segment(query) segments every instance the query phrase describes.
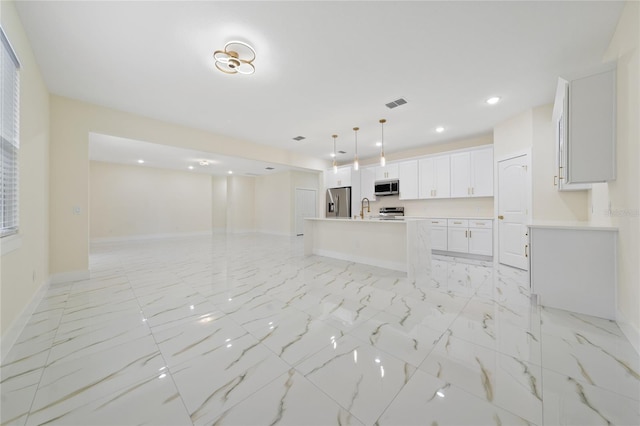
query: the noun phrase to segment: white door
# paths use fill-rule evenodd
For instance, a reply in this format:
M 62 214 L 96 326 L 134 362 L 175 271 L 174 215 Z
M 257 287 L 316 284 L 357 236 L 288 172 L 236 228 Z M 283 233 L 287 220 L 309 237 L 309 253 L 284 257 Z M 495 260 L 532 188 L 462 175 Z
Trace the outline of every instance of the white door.
M 296 235 L 304 235 L 304 219 L 317 217 L 317 194 L 316 190 L 304 189 L 300 189 L 296 188 L 295 205 L 295 229 Z
M 498 222 L 499 262 L 508 265 L 527 271 L 529 266 L 528 251 L 528 226 L 530 211 L 530 155 L 522 155 L 498 162 Z

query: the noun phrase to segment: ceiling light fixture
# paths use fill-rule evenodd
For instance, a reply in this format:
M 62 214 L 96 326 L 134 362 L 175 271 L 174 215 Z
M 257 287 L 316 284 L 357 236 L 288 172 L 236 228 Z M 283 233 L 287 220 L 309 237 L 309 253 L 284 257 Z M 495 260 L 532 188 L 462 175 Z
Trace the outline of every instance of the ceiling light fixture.
M 189 170 L 193 170 L 194 168 L 195 167 L 191 165 L 189 166 L 188 167 Z
M 202 160 L 198 163 L 202 166 L 209 166 L 210 163 L 209 162 L 205 160 Z
M 501 98 L 497 96 L 493 96 L 493 97 L 488 98 L 485 102 L 490 105 L 493 105 L 498 103 L 501 99 Z
M 336 138 L 339 136 L 334 134 L 333 136 L 332 134 L 333 142 L 333 170 L 334 174 L 337 174 L 338 169 L 337 171 L 336 152 Z
M 437 126 L 439 127 L 436 127 L 435 131 L 438 133 L 440 133 L 444 132 L 445 128 L 441 126 Z
M 228 172 L 229 175 L 233 174 L 233 172 L 234 171 L 230 170 Z
M 140 159 L 136 161 L 140 164 L 143 164 L 145 161 L 142 159 Z
M 359 171 L 358 152 L 357 133 L 359 129 L 359 127 L 355 127 L 353 128 L 355 135 L 355 151 L 353 167 L 355 171 Z
M 386 163 L 386 161 L 384 151 L 384 123 L 386 123 L 386 119 L 380 119 L 379 122 L 381 125 L 381 147 L 380 162 L 380 166 L 384 167 Z
M 222 72 L 228 74 L 235 74 L 237 73 L 249 75 L 255 73 L 255 66 L 251 63 L 255 60 L 256 56 L 254 49 L 246 43 L 238 41 L 230 41 L 225 45 L 224 50 L 216 50 L 213 55 L 216 68 Z

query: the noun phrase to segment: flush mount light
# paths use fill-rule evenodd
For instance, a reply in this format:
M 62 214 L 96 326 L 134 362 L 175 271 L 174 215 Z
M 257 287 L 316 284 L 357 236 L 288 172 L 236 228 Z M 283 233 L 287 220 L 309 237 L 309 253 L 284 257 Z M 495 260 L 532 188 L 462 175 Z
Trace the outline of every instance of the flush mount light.
M 492 96 L 494 97 L 487 98 L 485 102 L 490 105 L 493 105 L 498 103 L 501 99 L 501 98 L 497 96 Z
M 439 127 L 436 127 L 435 131 L 438 133 L 440 133 L 444 132 L 445 128 L 441 126 L 437 126 Z
M 216 50 L 213 55 L 216 68 L 222 72 L 228 74 L 234 74 L 238 73 L 247 75 L 255 73 L 255 66 L 251 63 L 255 60 L 256 56 L 254 49 L 246 43 L 238 41 L 230 41 L 225 45 L 224 50 Z
M 202 160 L 199 162 L 200 166 L 209 166 L 210 163 L 209 162 L 205 160 Z

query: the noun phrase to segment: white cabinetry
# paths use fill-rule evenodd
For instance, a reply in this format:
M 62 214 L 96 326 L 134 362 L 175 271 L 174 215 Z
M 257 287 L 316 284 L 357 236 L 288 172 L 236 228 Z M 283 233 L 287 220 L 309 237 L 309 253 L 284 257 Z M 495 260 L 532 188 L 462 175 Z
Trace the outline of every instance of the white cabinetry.
M 327 170 L 324 172 L 324 176 L 325 188 L 331 188 L 338 187 L 351 186 L 351 169 L 350 165 L 345 167 L 339 167 L 337 173 L 333 173 L 333 169 Z
M 466 253 L 487 256 L 492 256 L 493 252 L 493 242 L 492 220 L 483 220 L 475 219 L 471 220 L 461 219 L 449 219 L 447 224 L 448 226 L 448 251 L 453 252 Z
M 371 201 L 375 201 L 375 182 L 376 172 L 375 167 L 370 167 L 366 168 L 360 168 L 360 192 L 361 198 L 367 198 Z
M 450 155 L 442 155 L 440 156 L 428 157 L 419 160 L 419 198 L 423 199 L 436 198 L 450 198 Z
M 451 154 L 450 158 L 451 194 L 451 198 L 460 197 L 484 197 L 493 195 L 493 147 L 485 147 L 479 149 Z
M 391 163 L 393 164 L 388 164 L 383 167 L 379 166 L 375 168 L 375 180 L 398 179 L 399 168 L 397 163 Z
M 418 199 L 418 160 L 411 160 L 398 163 L 399 194 L 399 199 L 403 200 Z
M 589 183 L 602 182 L 614 180 L 616 175 L 615 148 L 615 95 L 616 89 L 615 68 L 601 72 L 571 79 L 559 79 L 556 95 L 553 115 L 556 126 L 557 161 L 558 165 L 557 174 L 554 178 L 554 185 L 557 185 L 559 190 L 577 190 L 590 188 Z
M 431 227 L 431 246 L 433 250 L 448 251 L 447 219 L 441 219 L 437 218 L 435 219 L 430 219 Z

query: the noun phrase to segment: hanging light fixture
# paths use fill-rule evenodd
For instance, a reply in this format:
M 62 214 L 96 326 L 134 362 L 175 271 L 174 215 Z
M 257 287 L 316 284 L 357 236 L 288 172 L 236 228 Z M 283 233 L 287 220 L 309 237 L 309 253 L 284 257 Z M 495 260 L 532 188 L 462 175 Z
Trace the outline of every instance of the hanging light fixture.
M 381 149 L 380 162 L 380 166 L 384 167 L 386 163 L 386 161 L 384 151 L 384 123 L 386 123 L 386 119 L 380 119 L 379 121 L 381 124 Z
M 332 134 L 333 142 L 333 170 L 334 174 L 337 174 L 338 168 L 337 170 L 336 151 L 336 138 L 339 136 L 334 134 L 333 136 Z
M 355 151 L 353 167 L 355 171 L 358 171 L 359 169 L 358 152 L 357 133 L 359 129 L 359 127 L 354 127 L 353 129 L 355 133 Z

